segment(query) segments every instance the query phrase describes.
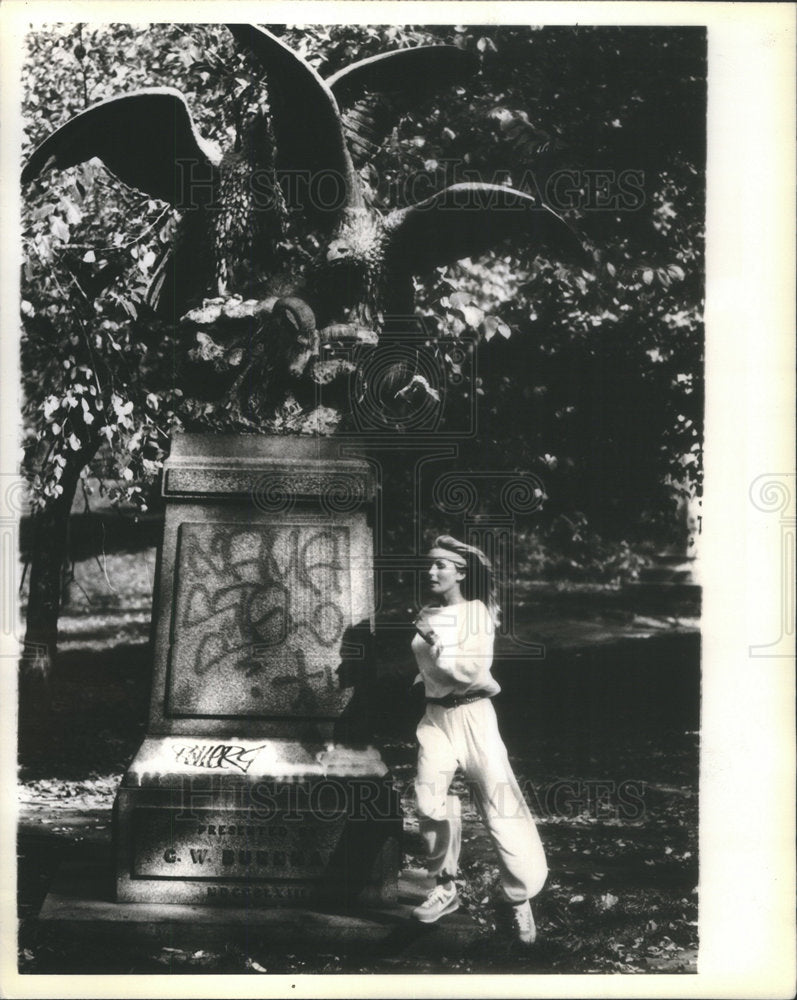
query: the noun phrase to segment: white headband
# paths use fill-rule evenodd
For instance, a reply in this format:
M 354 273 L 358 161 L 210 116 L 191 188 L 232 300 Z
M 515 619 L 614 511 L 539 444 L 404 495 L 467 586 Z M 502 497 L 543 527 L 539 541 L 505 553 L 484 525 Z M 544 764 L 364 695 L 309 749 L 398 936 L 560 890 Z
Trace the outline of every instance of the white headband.
M 434 547 L 428 554 L 430 558 L 442 558 L 447 560 L 455 565 L 463 568 L 467 568 L 467 562 L 461 555 L 451 550 L 440 547 Z

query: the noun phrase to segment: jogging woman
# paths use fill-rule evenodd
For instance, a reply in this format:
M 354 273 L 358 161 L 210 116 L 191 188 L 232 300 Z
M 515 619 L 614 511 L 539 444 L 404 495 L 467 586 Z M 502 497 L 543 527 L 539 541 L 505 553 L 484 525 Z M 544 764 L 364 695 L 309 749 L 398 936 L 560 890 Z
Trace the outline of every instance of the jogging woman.
M 502 896 L 508 905 L 517 939 L 531 945 L 537 935 L 529 901 L 541 890 L 547 876 L 547 864 L 538 831 L 513 772 L 498 727 L 492 699 L 501 689 L 491 674 L 495 628 L 499 616 L 491 565 L 482 551 L 446 535 L 437 537 L 429 554 L 428 583 L 433 599 L 419 614 L 412 646 L 419 672 L 416 683 L 424 683 L 426 711 L 417 729 L 419 752 L 415 787 L 420 830 L 427 849 L 428 870 L 437 882 L 425 901 L 413 910 L 414 918 L 428 924 L 460 907 L 456 884 L 461 843 L 460 800 L 448 792 L 457 767 L 461 768 L 497 852 Z

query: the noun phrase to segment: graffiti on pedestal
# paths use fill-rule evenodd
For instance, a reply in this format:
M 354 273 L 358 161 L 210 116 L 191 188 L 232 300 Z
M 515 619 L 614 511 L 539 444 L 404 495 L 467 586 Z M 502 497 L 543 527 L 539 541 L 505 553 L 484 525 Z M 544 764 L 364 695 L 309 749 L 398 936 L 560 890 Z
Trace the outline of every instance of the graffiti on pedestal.
M 259 525 L 186 523 L 180 526 L 176 571 L 177 582 L 172 623 L 171 670 L 171 707 L 178 714 L 203 715 L 203 703 L 214 690 L 213 703 L 221 696 L 228 704 L 229 714 L 323 714 L 330 696 L 336 697 L 335 671 L 340 661 L 339 647 L 345 630 L 351 623 L 352 598 L 349 565 L 349 537 L 347 526 L 295 524 Z

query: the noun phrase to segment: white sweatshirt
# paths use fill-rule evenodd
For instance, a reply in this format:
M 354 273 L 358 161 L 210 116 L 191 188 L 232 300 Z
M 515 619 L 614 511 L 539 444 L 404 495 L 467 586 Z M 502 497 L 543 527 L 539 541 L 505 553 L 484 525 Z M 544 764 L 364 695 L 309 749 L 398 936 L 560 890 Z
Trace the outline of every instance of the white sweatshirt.
M 424 607 L 418 619 L 418 624 L 424 631 L 433 630 L 443 648 L 438 659 L 432 655 L 432 647 L 417 633 L 410 644 L 420 673 L 415 683 L 424 682 L 426 697 L 441 698 L 450 694 L 462 696 L 478 691 L 493 695 L 501 690 L 491 673 L 495 627 L 487 607 L 479 599 L 441 607 Z

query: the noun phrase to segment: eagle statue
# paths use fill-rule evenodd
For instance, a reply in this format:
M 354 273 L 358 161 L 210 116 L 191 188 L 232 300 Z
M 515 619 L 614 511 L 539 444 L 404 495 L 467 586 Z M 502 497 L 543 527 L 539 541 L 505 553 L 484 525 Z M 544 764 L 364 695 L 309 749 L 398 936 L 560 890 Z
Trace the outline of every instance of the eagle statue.
M 384 213 L 368 203 L 357 168 L 371 159 L 406 108 L 445 87 L 465 82 L 478 68 L 476 55 L 453 46 L 435 45 L 401 49 L 357 61 L 325 79 L 271 31 L 250 25 L 228 24 L 231 34 L 264 74 L 241 96 L 234 147 L 223 150 L 199 133 L 184 95 L 169 87 L 149 88 L 101 101 L 64 123 L 35 149 L 21 173 L 25 185 L 54 168 L 65 169 L 97 156 L 120 181 L 181 211 L 175 239 L 156 266 L 146 300 L 159 315 L 175 322 L 213 296 L 277 302 L 286 338 L 295 334 L 300 347 L 288 352 L 288 368 L 297 375 L 318 344 L 317 326 L 339 329 L 344 325 L 378 334 L 414 312 L 413 276 L 485 252 L 510 235 L 568 256 L 583 245 L 568 223 L 533 195 L 510 187 L 483 183 L 454 184 L 419 203 Z M 300 266 L 285 267 L 285 248 L 295 233 L 310 235 L 313 249 Z

